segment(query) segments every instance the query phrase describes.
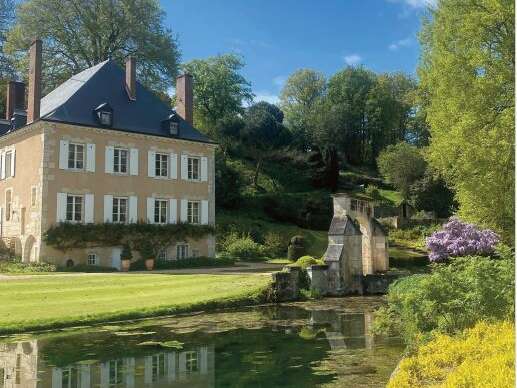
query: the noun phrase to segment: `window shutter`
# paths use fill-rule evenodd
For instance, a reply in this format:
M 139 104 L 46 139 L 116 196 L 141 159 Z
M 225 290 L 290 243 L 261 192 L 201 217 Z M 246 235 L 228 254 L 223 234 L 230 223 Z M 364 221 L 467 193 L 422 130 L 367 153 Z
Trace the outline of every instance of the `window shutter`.
M 4 217 L 4 208 L 2 207 L 0 207 L 0 237 L 3 237 L 3 233 Z
M 201 181 L 206 182 L 208 179 L 208 158 L 206 157 L 201 157 Z
M 113 168 L 114 162 L 114 147 L 112 146 L 106 146 L 105 151 L 105 172 L 111 175 L 114 171 L 114 166 Z
M 202 202 L 201 200 L 201 224 L 206 225 L 208 224 L 208 202 L 207 200 L 203 200 Z
M 11 177 L 14 177 L 15 175 L 16 156 L 16 150 L 14 149 L 12 150 L 11 167 Z
M 65 193 L 57 193 L 57 201 L 56 216 L 56 220 L 58 223 L 63 222 L 66 220 L 66 210 L 67 194 Z
M 170 156 L 170 178 L 173 179 L 177 179 L 177 154 L 173 153 L 171 153 Z
M 183 222 L 187 222 L 187 216 L 188 200 L 182 199 L 181 202 L 180 217 L 180 221 Z
M 87 147 L 86 164 L 86 171 L 93 172 L 95 172 L 95 144 L 88 143 L 86 149 Z
M 153 151 L 148 151 L 148 176 L 154 178 L 155 176 L 155 152 Z
M 175 199 L 170 199 L 169 202 L 169 223 L 174 224 L 178 223 L 177 222 L 177 200 Z
M 181 179 L 186 180 L 188 179 L 188 156 L 186 155 L 181 155 Z
M 68 158 L 69 146 L 69 142 L 65 140 L 61 140 L 60 142 L 59 157 L 59 168 L 62 169 L 67 169 L 68 167 Z
M 1 179 L 5 179 L 5 152 L 2 152 L 0 155 L 0 177 Z
M 130 167 L 129 165 L 130 175 L 138 176 L 139 164 L 139 153 L 138 149 L 133 148 L 131 149 L 130 150 L 130 161 L 129 159 Z
M 85 223 L 94 223 L 94 195 L 92 194 L 85 194 L 84 199 L 85 204 L 84 215 L 84 219 Z
M 138 197 L 136 196 L 130 196 L 129 199 L 129 223 L 136 223 L 138 220 Z
M 148 197 L 147 200 L 147 219 L 148 223 L 153 224 L 154 222 L 154 215 L 155 199 L 151 197 Z
M 104 222 L 105 222 L 109 223 L 113 221 L 113 196 L 111 195 L 104 195 Z

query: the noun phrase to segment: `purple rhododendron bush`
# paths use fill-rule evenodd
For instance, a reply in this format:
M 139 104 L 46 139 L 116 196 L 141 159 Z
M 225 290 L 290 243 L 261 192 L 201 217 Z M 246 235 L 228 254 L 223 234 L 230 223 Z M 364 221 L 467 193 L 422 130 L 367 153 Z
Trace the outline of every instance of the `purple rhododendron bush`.
M 426 245 L 430 253 L 429 257 L 431 261 L 436 262 L 444 261 L 450 257 L 456 257 L 472 255 L 488 256 L 494 253 L 495 246 L 499 243 L 500 237 L 494 232 L 488 229 L 482 230 L 472 224 L 465 223 L 456 218 L 451 218 L 443 227 L 443 229 L 434 233 L 426 239 Z

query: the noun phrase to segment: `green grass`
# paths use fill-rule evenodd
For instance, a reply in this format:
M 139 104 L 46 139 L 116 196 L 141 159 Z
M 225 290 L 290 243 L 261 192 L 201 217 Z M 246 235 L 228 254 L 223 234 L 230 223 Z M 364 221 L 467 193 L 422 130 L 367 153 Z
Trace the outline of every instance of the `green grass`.
M 286 258 L 276 258 L 274 259 L 270 259 L 266 261 L 267 263 L 276 264 L 292 264 L 293 262 L 293 261 Z
M 242 304 L 250 304 L 259 299 L 269 284 L 270 276 L 254 274 L 202 275 L 136 274 L 115 275 L 108 274 L 93 275 L 65 276 L 53 275 L 0 282 L 0 333 L 9 333 L 86 324 L 116 320 L 137 318 Z

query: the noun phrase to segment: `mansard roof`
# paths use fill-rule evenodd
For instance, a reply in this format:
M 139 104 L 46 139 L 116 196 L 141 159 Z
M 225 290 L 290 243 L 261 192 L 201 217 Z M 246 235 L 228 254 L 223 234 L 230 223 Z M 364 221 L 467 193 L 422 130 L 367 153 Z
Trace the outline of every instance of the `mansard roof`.
M 157 96 L 137 81 L 136 86 L 136 100 L 130 100 L 125 86 L 125 71 L 112 60 L 107 60 L 73 76 L 44 97 L 41 101 L 41 120 L 65 123 L 91 127 L 101 127 L 94 113 L 95 108 L 107 103 L 113 110 L 113 122 L 110 129 L 165 137 L 171 137 L 168 129 L 161 123 L 172 114 L 172 109 Z M 179 136 L 174 136 L 180 139 L 212 143 L 210 139 L 180 117 L 179 124 Z

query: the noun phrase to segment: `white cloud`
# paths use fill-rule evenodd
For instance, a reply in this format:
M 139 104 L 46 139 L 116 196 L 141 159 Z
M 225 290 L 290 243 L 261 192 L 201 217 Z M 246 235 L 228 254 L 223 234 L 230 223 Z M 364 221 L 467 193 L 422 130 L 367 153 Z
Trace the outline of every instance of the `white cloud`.
M 389 50 L 395 51 L 401 48 L 409 46 L 413 43 L 413 39 L 411 37 L 407 37 L 407 38 L 396 41 L 392 43 L 388 46 Z
M 273 78 L 273 84 L 278 87 L 281 88 L 283 87 L 287 79 L 287 77 L 282 75 L 280 75 Z
M 343 59 L 347 65 L 352 66 L 359 64 L 362 60 L 362 57 L 359 55 L 354 53 L 354 54 L 347 55 L 343 57 Z
M 267 91 L 260 91 L 255 93 L 255 97 L 253 101 L 255 103 L 262 101 L 264 101 L 273 104 L 277 104 L 279 103 L 279 99 L 278 95 L 271 93 Z
M 388 0 L 389 2 L 396 3 L 403 3 L 410 7 L 415 9 L 419 8 L 423 8 L 432 7 L 432 8 L 436 7 L 437 3 L 438 0 Z

